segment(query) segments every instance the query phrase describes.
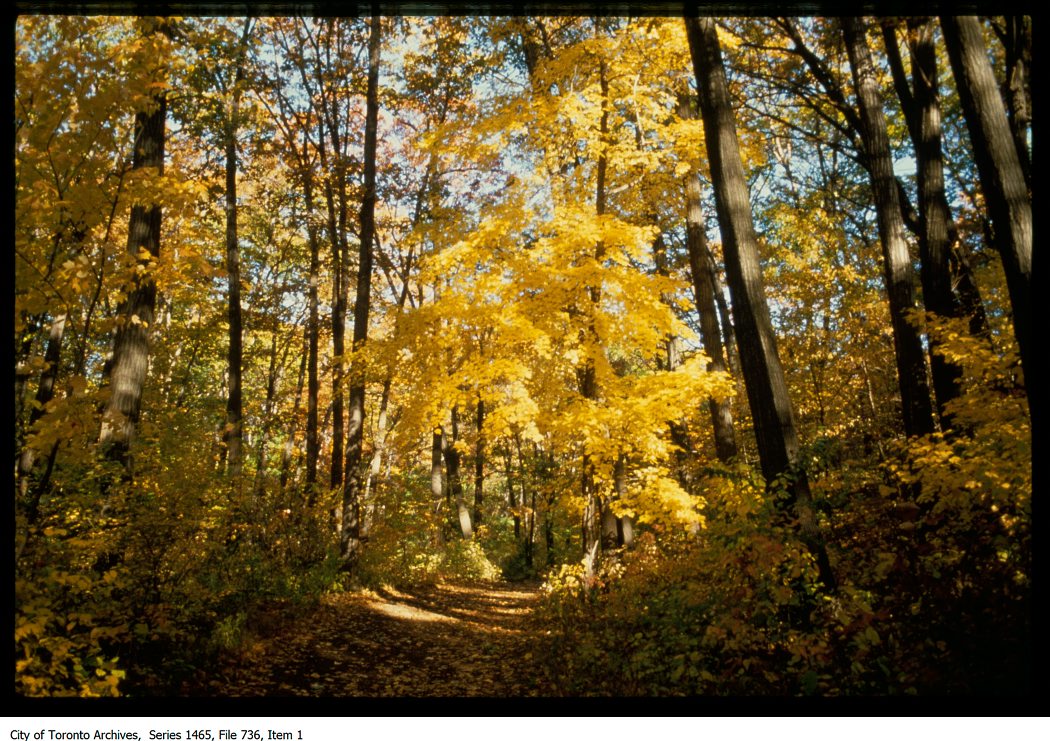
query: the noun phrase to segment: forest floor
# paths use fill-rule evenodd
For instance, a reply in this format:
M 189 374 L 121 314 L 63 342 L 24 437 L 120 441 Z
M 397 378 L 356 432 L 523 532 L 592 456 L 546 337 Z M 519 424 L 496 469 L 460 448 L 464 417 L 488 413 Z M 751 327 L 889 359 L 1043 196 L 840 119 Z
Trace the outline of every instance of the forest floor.
M 490 585 L 439 584 L 397 589 L 392 587 L 327 595 L 316 609 L 291 621 L 278 619 L 272 627 L 254 626 L 260 634 L 224 661 L 217 674 L 212 676 L 206 691 L 232 697 L 288 696 L 321 697 L 519 697 L 545 694 L 537 679 L 543 674 L 532 667 L 529 636 L 531 609 L 538 598 L 538 584 L 515 584 L 503 582 Z

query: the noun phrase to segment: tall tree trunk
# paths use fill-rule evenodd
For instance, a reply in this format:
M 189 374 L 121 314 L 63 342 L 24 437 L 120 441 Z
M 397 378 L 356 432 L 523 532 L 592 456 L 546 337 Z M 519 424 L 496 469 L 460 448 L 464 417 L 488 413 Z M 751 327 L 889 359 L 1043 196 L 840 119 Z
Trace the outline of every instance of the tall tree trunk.
M 608 135 L 609 94 L 607 65 L 603 57 L 599 62 L 600 101 L 601 111 L 599 126 L 599 144 L 596 175 L 595 213 L 600 219 L 606 212 L 606 185 L 608 158 L 606 150 Z M 597 494 L 593 463 L 589 454 L 585 452 L 582 459 L 581 493 L 585 502 L 584 519 L 582 530 L 582 545 L 584 553 L 601 540 L 601 517 L 602 505 Z M 588 320 L 585 345 L 591 345 L 586 349 L 584 365 L 580 374 L 581 395 L 586 399 L 595 401 L 598 397 L 598 390 L 594 355 L 600 351 L 600 339 L 597 335 L 594 317 L 601 300 L 601 283 L 588 287 L 590 305 L 586 313 Z M 595 247 L 595 262 L 600 265 L 606 253 L 604 241 L 599 239 Z M 598 35 L 598 23 L 595 19 L 595 34 Z
M 333 167 L 329 161 L 322 121 L 319 125 L 318 137 L 319 143 L 318 150 L 322 169 L 328 173 L 324 183 L 324 192 L 328 215 L 327 222 L 332 259 L 332 310 L 331 317 L 333 352 L 333 364 L 331 382 L 332 445 L 330 471 L 330 486 L 333 490 L 343 485 L 344 446 L 343 369 L 345 365 L 345 321 L 346 305 L 344 284 L 345 280 L 345 254 L 342 250 L 334 192 L 331 180 Z
M 161 206 L 155 203 L 149 205 L 135 204 L 131 210 L 128 230 L 127 251 L 143 270 L 128 288 L 118 314 L 119 318 L 114 333 L 112 355 L 105 374 L 110 385 L 110 394 L 103 411 L 99 441 L 102 453 L 108 460 L 121 464 L 125 481 L 132 478 L 131 443 L 140 417 L 142 394 L 147 372 L 149 347 L 148 332 L 153 323 L 157 289 L 150 270 L 150 261 L 160 256 Z M 149 96 L 149 109 L 137 111 L 135 118 L 132 170 L 155 169 L 158 175 L 163 175 L 166 113 L 166 82 Z M 161 22 L 157 28 L 146 32 L 170 35 L 169 27 Z
M 1012 309 L 1014 330 L 1026 376 L 1026 389 L 1031 387 L 1033 357 L 1031 275 L 1033 236 L 1031 201 L 1022 166 L 1006 114 L 983 43 L 979 21 L 973 16 L 941 16 L 941 26 L 976 160 L 982 188 L 994 230 L 994 242 L 1002 258 Z
M 696 172 L 686 175 L 686 207 L 687 245 L 694 297 L 700 320 L 702 346 L 709 359 L 708 371 L 727 372 L 715 301 L 717 273 L 713 257 L 708 246 L 702 208 L 700 185 Z M 730 399 L 720 400 L 709 398 L 708 404 L 713 427 L 716 453 L 719 460 L 726 463 L 738 454 Z M 679 114 L 683 119 L 696 119 L 696 113 L 684 94 L 679 101 Z
M 924 355 L 919 330 L 908 321 L 908 312 L 916 309 L 913 271 L 904 234 L 904 226 L 883 110 L 883 103 L 870 51 L 866 42 L 864 25 L 858 17 L 840 18 L 859 106 L 863 148 L 869 165 L 884 259 L 884 275 L 893 329 L 895 351 L 905 433 L 909 436 L 925 435 L 934 431 L 933 412 L 926 376 Z
M 306 449 L 306 488 L 308 507 L 315 503 L 319 455 L 320 455 L 318 398 L 319 390 L 318 358 L 319 352 L 319 299 L 320 245 L 316 227 L 310 217 L 313 203 L 313 177 L 309 169 L 304 168 L 303 173 L 304 194 L 307 212 L 306 217 L 310 256 L 309 291 L 308 299 L 309 309 L 306 331 L 308 349 Z
M 378 83 L 380 56 L 381 24 L 379 16 L 373 15 L 370 23 L 368 80 L 366 94 L 366 118 L 364 152 L 364 191 L 360 213 L 360 229 L 359 263 L 354 311 L 353 349 L 354 357 L 349 394 L 349 422 L 347 435 L 345 485 L 343 495 L 343 528 L 341 536 L 341 554 L 348 567 L 354 568 L 360 549 L 360 509 L 365 473 L 361 464 L 364 433 L 364 412 L 366 373 L 363 351 L 367 338 L 373 254 L 373 244 L 375 237 L 376 169 L 377 126 L 378 118 Z
M 950 258 L 954 226 L 944 188 L 938 80 L 932 20 L 923 19 L 908 21 L 909 46 L 912 65 L 912 84 L 909 88 L 900 56 L 894 25 L 883 23 L 883 34 L 896 88 L 909 128 L 917 162 L 920 221 L 919 238 L 923 300 L 927 311 L 948 318 L 960 316 L 962 308 L 953 295 Z M 932 380 L 942 429 L 949 429 L 952 425 L 945 406 L 960 394 L 958 384 L 962 374 L 961 367 L 945 358 L 938 337 L 930 336 L 929 353 Z
M 226 218 L 226 260 L 228 291 L 228 348 L 227 361 L 229 378 L 224 439 L 227 450 L 227 473 L 235 480 L 240 475 L 243 461 L 242 398 L 242 368 L 243 364 L 242 333 L 242 318 L 240 294 L 240 256 L 237 229 L 237 137 L 241 88 L 244 75 L 242 57 L 246 47 L 252 19 L 246 18 L 242 46 L 237 59 L 229 109 L 225 123 L 225 164 L 226 186 L 225 196 Z
M 748 193 L 715 23 L 714 19 L 689 17 L 685 20 L 699 96 L 729 285 L 731 294 L 742 369 L 755 428 L 763 476 L 771 487 L 782 478 L 786 495 L 781 506 L 793 508 L 800 527 L 800 536 L 816 559 L 821 579 L 827 589 L 834 590 L 836 583 L 817 522 L 805 473 L 799 465 L 799 445 L 794 414 L 777 350 L 763 285 Z
M 803 59 L 815 79 L 822 87 L 827 97 L 843 116 L 844 125 L 836 128 L 854 144 L 859 164 L 873 177 L 872 167 L 864 141 L 863 125 L 860 114 L 848 102 L 843 88 L 829 65 L 817 54 L 807 46 L 797 26 L 791 19 L 781 18 L 774 22 L 787 33 L 795 45 L 793 51 Z M 921 219 L 910 202 L 907 190 L 900 178 L 894 178 L 901 218 L 905 226 L 918 238 L 922 237 Z M 971 295 L 976 295 L 976 288 L 965 260 L 953 260 L 953 270 L 957 270 L 955 280 L 960 283 L 960 290 L 971 290 Z M 979 323 L 980 305 L 979 299 L 975 304 L 966 303 L 973 322 Z M 898 70 L 893 69 L 893 59 L 891 55 L 891 71 L 897 86 L 905 79 L 903 66 Z M 952 241 L 958 241 L 953 224 L 949 222 L 953 232 Z

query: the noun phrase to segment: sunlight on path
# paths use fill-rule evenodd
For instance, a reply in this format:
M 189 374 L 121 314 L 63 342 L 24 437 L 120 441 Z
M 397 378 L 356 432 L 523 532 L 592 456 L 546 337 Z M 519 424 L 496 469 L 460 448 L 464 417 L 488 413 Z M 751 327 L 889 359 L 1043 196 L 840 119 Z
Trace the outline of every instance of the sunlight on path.
M 314 613 L 290 624 L 258 646 L 257 650 L 230 661 L 222 681 L 212 681 L 211 691 L 239 697 L 258 696 L 525 696 L 537 694 L 529 647 L 529 617 L 538 594 L 535 586 L 498 584 L 491 587 L 443 584 L 400 589 L 389 587 L 327 596 Z

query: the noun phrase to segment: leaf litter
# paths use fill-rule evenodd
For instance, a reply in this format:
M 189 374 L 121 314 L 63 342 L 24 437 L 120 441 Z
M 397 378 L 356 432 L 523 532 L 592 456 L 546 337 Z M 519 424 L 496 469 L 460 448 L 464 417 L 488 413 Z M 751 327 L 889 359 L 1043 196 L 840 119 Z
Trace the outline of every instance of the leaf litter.
M 279 621 L 251 645 L 223 658 L 219 670 L 201 691 L 233 697 L 288 696 L 325 697 L 519 697 L 545 695 L 541 670 L 535 666 L 531 650 L 532 608 L 538 599 L 538 585 L 517 583 L 467 584 L 442 583 L 398 588 L 391 587 L 326 595 L 314 610 L 291 620 Z

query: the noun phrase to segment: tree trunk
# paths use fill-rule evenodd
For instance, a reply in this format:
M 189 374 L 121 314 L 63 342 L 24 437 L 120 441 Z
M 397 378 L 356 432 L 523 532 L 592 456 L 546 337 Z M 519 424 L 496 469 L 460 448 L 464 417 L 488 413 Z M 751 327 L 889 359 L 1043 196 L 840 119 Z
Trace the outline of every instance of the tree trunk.
M 1002 258 L 1012 308 L 1014 329 L 1028 388 L 1033 363 L 1031 273 L 1033 234 L 1031 199 L 1003 103 L 983 44 L 980 25 L 975 16 L 941 16 L 941 25 L 976 160 L 982 188 L 994 230 L 994 242 Z
M 444 503 L 442 481 L 442 450 L 443 430 L 439 425 L 433 429 L 431 452 L 431 492 L 432 498 L 435 530 L 434 543 L 439 546 L 444 545 Z
M 148 334 L 153 323 L 157 289 L 149 268 L 151 260 L 158 258 L 160 253 L 161 207 L 155 203 L 150 205 L 136 204 L 131 209 L 128 231 L 127 251 L 144 270 L 128 289 L 118 313 L 118 321 L 114 332 L 112 358 L 107 365 L 110 394 L 103 411 L 99 442 L 102 453 L 108 460 L 121 464 L 125 481 L 132 478 L 131 444 L 140 415 L 143 389 L 147 373 L 149 347 Z M 155 169 L 158 175 L 163 175 L 165 142 L 166 88 L 162 86 L 150 95 L 150 109 L 137 111 L 135 118 L 133 170 Z M 165 24 L 150 32 L 170 35 L 170 30 Z
M 505 466 L 505 476 L 507 484 L 508 496 L 508 506 L 512 514 L 515 541 L 520 540 L 520 519 L 517 510 L 516 494 L 513 479 L 513 469 L 512 452 L 508 446 L 504 460 Z
M 226 259 L 228 294 L 228 345 L 227 362 L 229 379 L 224 440 L 227 450 L 227 473 L 235 479 L 240 475 L 243 461 L 242 440 L 242 364 L 242 320 L 240 294 L 240 257 L 237 230 L 237 143 L 236 138 L 239 116 L 240 84 L 243 78 L 243 66 L 238 59 L 231 97 L 230 109 L 225 124 L 225 164 L 226 186 L 225 196 L 226 216 Z M 245 30 L 246 35 L 251 20 L 247 18 Z
M 709 371 L 726 372 L 726 366 L 721 335 L 719 328 L 715 298 L 717 274 L 713 257 L 708 246 L 702 209 L 700 185 L 696 172 L 686 175 L 686 207 L 687 245 L 694 297 L 700 320 L 702 346 L 709 359 L 707 367 Z M 719 460 L 726 463 L 737 455 L 736 437 L 733 422 L 731 401 L 727 399 L 720 401 L 710 397 L 708 404 L 714 432 L 716 454 Z M 683 119 L 696 119 L 696 113 L 684 95 L 679 100 L 679 114 Z
M 897 91 L 908 125 L 917 162 L 920 221 L 919 238 L 923 300 L 927 311 L 948 318 L 961 316 L 961 307 L 953 295 L 950 258 L 954 226 L 944 188 L 940 114 L 937 71 L 932 21 L 926 19 L 908 21 L 909 46 L 912 64 L 912 85 L 909 89 L 900 57 L 894 25 L 884 24 L 883 33 Z M 944 358 L 938 338 L 931 336 L 929 342 L 929 357 L 935 397 L 942 430 L 952 426 L 945 406 L 959 394 L 959 380 L 962 375 L 962 367 Z
M 530 509 L 527 515 L 528 521 L 527 534 L 525 543 L 524 560 L 526 569 L 531 572 L 534 566 L 535 534 L 536 506 L 536 488 L 535 484 L 532 488 L 530 496 Z
M 271 335 L 269 366 L 267 376 L 266 393 L 262 423 L 260 427 L 255 459 L 255 472 L 253 486 L 253 495 L 257 498 L 261 497 L 265 490 L 266 452 L 273 423 L 274 409 L 278 376 L 277 327 L 275 326 Z M 283 359 L 287 359 L 288 344 L 283 353 Z
M 1031 121 L 1031 105 L 1029 85 L 1029 70 L 1031 66 L 1031 17 L 1022 15 L 1005 16 L 1005 35 L 1004 41 L 1006 68 L 1007 108 L 1011 130 L 1021 166 L 1029 189 L 1031 188 L 1031 162 L 1028 141 L 1028 132 Z
M 884 276 L 889 302 L 905 433 L 909 436 L 930 434 L 934 429 L 931 399 L 926 380 L 925 360 L 919 331 L 909 321 L 908 313 L 916 308 L 913 271 L 904 234 L 904 227 L 883 109 L 883 103 L 870 51 L 866 42 L 864 25 L 858 17 L 840 19 L 858 99 L 863 146 L 870 173 L 884 258 Z
M 596 174 L 595 213 L 600 219 L 606 212 L 606 198 L 608 118 L 609 94 L 606 63 L 602 58 L 599 62 L 600 101 L 601 111 L 599 126 L 599 144 Z M 600 543 L 601 536 L 600 507 L 595 483 L 594 468 L 590 455 L 584 452 L 582 463 L 581 493 L 585 502 L 584 521 L 582 531 L 582 546 L 585 554 L 593 543 Z M 584 365 L 580 374 L 581 396 L 592 401 L 598 398 L 598 392 L 594 354 L 600 351 L 600 339 L 597 334 L 593 315 L 601 302 L 601 287 L 599 283 L 588 288 L 590 306 L 587 312 L 588 323 L 585 331 L 591 347 L 586 349 Z M 600 265 L 606 251 L 604 241 L 599 239 L 595 247 L 595 262 Z M 596 37 L 598 32 L 598 24 L 595 20 Z
M 483 500 L 485 449 L 484 426 L 485 410 L 483 400 L 479 397 L 476 408 L 476 426 L 477 436 L 474 459 L 475 468 L 474 483 L 474 497 L 473 520 L 475 526 L 481 525 L 481 511 Z
M 295 444 L 295 434 L 306 372 L 307 360 L 309 353 L 309 348 L 307 347 L 301 358 L 292 412 L 286 439 L 282 451 L 279 485 L 278 489 L 283 499 L 290 473 L 292 456 Z M 309 331 L 305 330 L 304 334 L 307 338 L 307 345 L 309 345 Z
M 384 450 L 386 446 L 387 430 L 388 408 L 393 376 L 392 372 L 388 372 L 383 385 L 376 425 L 376 430 L 372 456 L 368 468 L 368 473 L 362 498 L 364 502 L 368 502 L 376 489 L 382 468 Z M 362 537 L 370 530 L 371 520 L 368 513 L 374 511 L 374 508 L 367 509 L 362 517 L 361 530 Z
M 327 222 L 332 259 L 332 310 L 331 317 L 333 352 L 333 363 L 331 383 L 332 443 L 330 471 L 330 485 L 332 489 L 340 488 L 343 483 L 344 446 L 343 371 L 345 364 L 345 334 L 346 292 L 344 288 L 345 268 L 345 257 L 339 232 L 337 211 L 331 179 L 333 169 L 328 159 L 323 123 L 319 123 L 318 135 L 320 163 L 323 171 L 329 173 L 323 185 L 328 217 Z
M 444 449 L 444 454 L 449 492 L 456 505 L 461 534 L 464 539 L 471 539 L 473 535 L 473 529 L 468 508 L 466 504 L 460 470 L 460 452 L 455 448 L 459 438 L 458 423 L 458 409 L 454 406 L 451 412 L 451 439 Z
M 61 356 L 61 346 L 68 315 L 64 313 L 57 316 L 52 323 L 44 357 L 45 367 L 41 373 L 39 385 L 35 399 L 36 403 L 30 413 L 28 428 L 30 435 L 34 425 L 45 413 L 46 406 L 54 396 L 54 388 L 58 375 Z M 47 466 L 44 474 L 33 482 L 33 474 L 38 452 L 32 447 L 27 445 L 22 448 L 18 468 L 18 483 L 21 502 L 25 505 L 27 518 L 30 523 L 36 522 L 40 498 L 47 487 L 52 465 Z M 54 442 L 46 460 L 52 461 L 58 447 L 58 442 Z
M 675 447 L 675 476 L 684 489 L 689 485 L 688 465 L 695 456 L 686 425 L 680 419 L 669 421 L 668 428 L 671 440 Z M 680 354 L 677 336 L 669 334 L 664 341 L 665 353 L 663 368 L 668 371 L 673 371 L 680 366 Z M 666 246 L 662 234 L 658 233 L 653 244 L 653 256 L 656 269 L 659 275 L 667 277 L 670 273 L 666 251 Z M 671 295 L 661 295 L 661 301 L 670 308 L 673 304 Z M 651 214 L 650 220 L 656 222 L 656 214 Z
M 354 358 L 349 395 L 349 419 L 346 454 L 346 469 L 343 505 L 342 557 L 349 568 L 355 566 L 360 546 L 360 507 L 365 473 L 361 465 L 364 431 L 364 408 L 366 377 L 363 351 L 367 338 L 373 253 L 373 243 L 375 239 L 376 161 L 378 106 L 378 82 L 380 55 L 380 18 L 374 15 L 370 22 L 368 79 L 366 95 L 366 118 L 364 152 L 364 191 L 360 215 L 360 230 L 359 264 L 354 312 L 353 350 Z
M 817 523 L 805 472 L 798 464 L 799 445 L 794 414 L 778 355 L 764 290 L 747 188 L 727 86 L 715 21 L 709 18 L 689 18 L 685 20 L 699 96 L 729 285 L 731 294 L 742 369 L 755 428 L 762 471 L 769 487 L 777 487 L 782 480 L 785 495 L 782 506 L 792 507 L 799 523 L 801 536 L 815 558 L 825 589 L 834 590 L 836 583 Z
M 308 239 L 310 249 L 309 302 L 309 313 L 306 330 L 308 348 L 306 450 L 306 486 L 308 507 L 315 503 L 319 455 L 320 455 L 318 398 L 319 390 L 318 358 L 319 352 L 319 298 L 318 293 L 320 265 L 320 245 L 316 227 L 310 217 L 313 203 L 313 177 L 311 172 L 304 168 L 303 175 L 304 193 L 307 211 L 306 215 Z

